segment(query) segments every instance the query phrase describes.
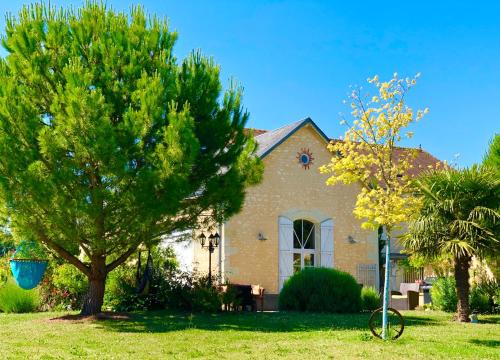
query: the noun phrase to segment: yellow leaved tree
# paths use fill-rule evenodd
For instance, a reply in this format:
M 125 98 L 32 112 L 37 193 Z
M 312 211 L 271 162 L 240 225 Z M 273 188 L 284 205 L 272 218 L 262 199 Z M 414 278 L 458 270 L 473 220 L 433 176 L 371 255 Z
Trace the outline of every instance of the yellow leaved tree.
M 416 111 L 406 105 L 405 100 L 410 89 L 416 84 L 419 74 L 412 78 L 399 78 L 396 72 L 390 81 L 382 82 L 377 75 L 367 81 L 377 89 L 377 95 L 372 97 L 363 93 L 361 88 L 354 89 L 349 97 L 352 110 L 350 120 L 343 118 L 340 123 L 348 127 L 343 138 L 339 140 L 334 140 L 327 146 L 333 155 L 330 162 L 320 168 L 321 173 L 330 174 L 326 185 L 361 183 L 361 190 L 358 195 L 353 215 L 364 220 L 361 227 L 371 229 L 385 228 L 386 237 L 386 261 L 384 295 L 384 315 L 387 311 L 389 280 L 387 275 L 389 270 L 390 238 L 392 230 L 418 212 L 420 199 L 413 195 L 412 183 L 410 174 L 419 150 L 398 147 L 397 144 L 405 138 L 411 138 L 413 134 L 409 129 L 410 125 L 420 120 L 427 113 L 428 109 Z M 384 321 L 384 330 L 388 327 Z

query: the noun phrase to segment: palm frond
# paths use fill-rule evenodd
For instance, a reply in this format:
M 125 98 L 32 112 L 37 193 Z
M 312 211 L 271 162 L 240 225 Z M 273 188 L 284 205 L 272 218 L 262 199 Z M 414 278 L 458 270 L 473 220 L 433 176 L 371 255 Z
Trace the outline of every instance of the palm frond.
M 477 220 L 482 221 L 486 220 L 487 221 L 491 221 L 494 225 L 498 221 L 500 221 L 500 213 L 494 209 L 483 206 L 477 206 L 470 212 L 469 216 L 469 220 L 473 221 Z
M 470 256 L 474 254 L 475 250 L 468 242 L 463 240 L 458 239 L 454 239 L 448 241 L 444 243 L 444 245 L 442 249 L 443 253 L 447 253 L 452 254 L 455 256 Z

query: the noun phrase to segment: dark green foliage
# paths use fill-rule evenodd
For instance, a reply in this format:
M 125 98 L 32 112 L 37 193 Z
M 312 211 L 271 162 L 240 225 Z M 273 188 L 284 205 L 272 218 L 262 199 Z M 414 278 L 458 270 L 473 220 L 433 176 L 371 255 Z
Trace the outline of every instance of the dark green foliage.
M 447 277 L 438 279 L 434 282 L 430 292 L 432 300 L 432 305 L 436 308 L 440 310 L 448 312 L 452 312 L 456 311 L 457 307 L 457 302 L 456 283 L 454 277 Z
M 0 234 L 0 257 L 7 256 L 9 253 L 14 251 L 15 249 L 14 241 L 11 237 L 1 236 L 3 234 Z
M 481 313 L 488 313 L 492 311 L 489 301 L 488 295 L 483 292 L 478 288 L 476 287 L 471 289 L 469 298 L 470 308 L 472 312 Z
M 155 270 L 152 280 L 147 291 L 143 293 L 137 293 L 134 278 L 134 271 L 133 267 L 122 266 L 109 276 L 108 289 L 105 296 L 104 306 L 115 311 L 156 310 L 168 309 L 199 312 L 216 312 L 222 309 L 223 296 L 217 288 L 209 286 L 207 278 L 197 274 L 180 271 L 175 269 L 164 271 Z
M 47 254 L 39 243 L 35 241 L 22 241 L 15 247 L 15 258 L 20 259 L 47 259 Z
M 449 312 L 455 312 L 457 309 L 457 302 L 456 283 L 453 277 L 439 278 L 433 285 L 431 289 L 432 305 L 437 309 Z M 487 291 L 492 289 L 486 289 L 486 286 L 477 286 L 472 288 L 469 294 L 469 303 L 471 312 L 482 313 L 490 313 L 495 311 L 494 298 L 494 294 L 491 299 Z
M 361 299 L 362 309 L 366 311 L 372 311 L 380 307 L 381 305 L 381 297 L 378 291 L 373 287 L 363 287 L 361 290 Z
M 494 138 L 491 141 L 487 152 L 484 158 L 483 163 L 483 164 L 492 168 L 500 172 L 500 134 L 495 134 Z
M 361 308 L 360 288 L 355 279 L 348 273 L 333 269 L 323 268 L 306 268 L 301 271 L 296 273 L 286 281 L 280 293 L 279 300 L 279 310 L 322 312 L 347 313 L 358 312 Z
M 177 263 L 172 250 L 168 248 L 155 248 L 151 250 L 153 261 L 153 270 L 152 277 L 143 291 L 138 293 L 137 270 L 137 264 L 123 264 L 108 276 L 104 305 L 106 308 L 117 311 L 152 310 L 172 309 L 201 312 L 216 312 L 222 309 L 222 296 L 216 288 L 209 285 L 207 277 L 198 274 L 181 271 L 177 269 Z M 142 264 L 146 263 L 145 252 L 142 252 Z
M 221 300 L 225 310 L 237 309 L 242 304 L 242 300 L 240 296 L 238 296 L 238 292 L 236 287 L 229 283 L 226 284 L 226 289 L 221 295 Z
M 476 286 L 478 291 L 482 294 L 486 296 L 488 299 L 489 308 L 488 312 L 495 313 L 500 312 L 500 286 L 499 282 L 495 279 L 482 279 Z
M 255 155 L 256 143 L 243 132 L 248 116 L 241 104 L 241 89 L 232 84 L 226 92 L 222 91 L 219 66 L 198 52 L 179 62 L 172 51 L 178 34 L 170 31 L 166 20 L 146 15 L 140 7 L 134 7 L 130 14 L 117 12 L 100 3 L 88 2 L 81 8 L 57 11 L 44 5 L 25 6 L 17 17 L 8 17 L 3 42 L 8 55 L 0 60 L 0 214 L 2 219 L 9 219 L 9 228 L 17 239 L 35 239 L 75 266 L 92 281 L 84 313 L 98 312 L 102 303 L 102 290 L 107 274 L 127 259 L 141 243 L 153 244 L 166 234 L 195 226 L 200 212 L 210 213 L 216 222 L 221 222 L 241 209 L 246 187 L 260 181 L 263 166 Z M 77 256 L 82 249 L 89 261 L 82 261 Z
M 40 303 L 38 292 L 38 289 L 28 290 L 23 290 L 11 279 L 5 283 L 0 285 L 0 311 L 7 313 L 24 313 L 33 312 L 37 310 Z
M 192 311 L 213 313 L 221 311 L 222 307 L 222 298 L 220 292 L 216 288 L 212 287 L 205 286 L 201 286 L 193 289 L 192 294 L 191 309 Z

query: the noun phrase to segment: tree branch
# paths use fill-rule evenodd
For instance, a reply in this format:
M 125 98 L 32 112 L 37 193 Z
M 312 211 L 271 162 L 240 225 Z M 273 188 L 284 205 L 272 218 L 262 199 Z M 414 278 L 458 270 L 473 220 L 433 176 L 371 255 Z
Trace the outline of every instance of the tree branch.
M 72 264 L 76 267 L 87 276 L 90 276 L 91 272 L 90 271 L 90 267 L 86 265 L 82 262 L 76 257 L 59 245 L 48 238 L 44 232 L 38 230 L 38 234 L 42 242 L 45 243 L 48 247 L 52 249 L 65 260 Z
M 124 253 L 115 260 L 106 266 L 106 272 L 108 273 L 110 272 L 120 265 L 129 258 L 132 253 L 136 251 L 140 243 L 139 243 L 130 248 Z

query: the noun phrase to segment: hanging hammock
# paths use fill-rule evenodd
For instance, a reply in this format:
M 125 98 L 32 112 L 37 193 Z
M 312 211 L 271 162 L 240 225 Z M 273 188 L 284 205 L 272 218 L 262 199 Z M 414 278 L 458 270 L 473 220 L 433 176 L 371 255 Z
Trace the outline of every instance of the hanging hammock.
M 34 257 L 32 256 L 42 254 L 44 253 L 38 248 L 36 243 L 32 242 L 22 241 L 19 245 L 10 260 L 10 265 L 13 276 L 18 285 L 25 290 L 29 290 L 34 288 L 39 284 L 43 277 L 47 268 L 48 261 Z
M 141 294 L 147 294 L 149 291 L 149 286 L 152 279 L 153 271 L 153 260 L 151 255 L 151 251 L 152 250 L 148 249 L 148 253 L 147 262 L 144 270 L 141 276 L 141 251 L 139 251 L 137 267 L 136 278 L 137 285 L 136 288 L 136 293 Z

